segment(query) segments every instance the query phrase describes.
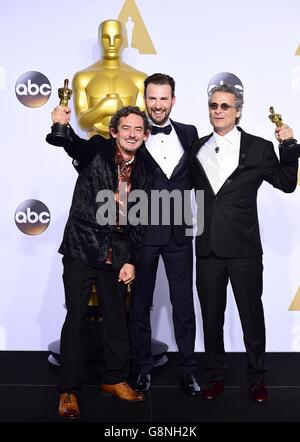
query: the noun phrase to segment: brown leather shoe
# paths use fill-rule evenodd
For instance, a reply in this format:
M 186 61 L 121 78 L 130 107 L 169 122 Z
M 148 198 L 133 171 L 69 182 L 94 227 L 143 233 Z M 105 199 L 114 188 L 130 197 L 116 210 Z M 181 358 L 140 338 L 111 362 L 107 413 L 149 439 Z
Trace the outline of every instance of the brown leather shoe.
M 135 391 L 129 386 L 127 382 L 120 382 L 122 383 L 114 384 L 101 384 L 100 389 L 104 395 L 117 397 L 117 398 L 128 401 L 144 401 L 145 399 L 144 394 Z
M 80 412 L 77 400 L 77 396 L 73 393 L 61 393 L 60 396 L 59 410 L 58 411 L 59 416 L 66 418 L 72 419 L 76 419 L 80 417 Z

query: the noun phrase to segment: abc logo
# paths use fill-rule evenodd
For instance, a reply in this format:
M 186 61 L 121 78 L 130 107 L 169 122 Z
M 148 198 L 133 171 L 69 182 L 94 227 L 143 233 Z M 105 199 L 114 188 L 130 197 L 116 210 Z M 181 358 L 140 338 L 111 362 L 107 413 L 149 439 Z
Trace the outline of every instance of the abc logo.
M 50 222 L 50 214 L 49 210 L 45 204 L 38 200 L 33 199 L 29 199 L 21 203 L 17 208 L 15 214 L 15 222 L 19 230 L 24 233 L 28 235 L 37 235 L 43 233 L 47 228 Z
M 225 84 L 232 86 L 235 86 L 242 94 L 244 90 L 243 85 L 240 79 L 235 75 L 229 72 L 223 72 L 214 76 L 210 81 L 208 85 L 207 92 L 209 96 L 212 88 Z
M 19 101 L 24 105 L 28 107 L 39 107 L 46 103 L 50 97 L 51 91 L 51 84 L 46 76 L 39 72 L 34 71 L 30 71 L 25 73 L 17 80 L 15 88 L 16 95 Z

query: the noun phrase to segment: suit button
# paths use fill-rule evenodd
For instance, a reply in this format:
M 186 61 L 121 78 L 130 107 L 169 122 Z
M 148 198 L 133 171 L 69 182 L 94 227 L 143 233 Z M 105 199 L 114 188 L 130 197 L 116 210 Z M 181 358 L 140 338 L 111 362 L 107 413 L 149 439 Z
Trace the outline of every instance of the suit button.
M 215 200 L 218 200 L 218 196 L 215 196 Z

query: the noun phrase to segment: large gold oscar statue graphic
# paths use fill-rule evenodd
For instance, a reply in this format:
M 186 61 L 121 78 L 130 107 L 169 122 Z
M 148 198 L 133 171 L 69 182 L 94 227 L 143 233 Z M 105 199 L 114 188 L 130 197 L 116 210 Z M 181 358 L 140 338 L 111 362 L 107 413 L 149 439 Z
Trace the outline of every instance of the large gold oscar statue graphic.
M 103 50 L 103 59 L 80 71 L 75 74 L 73 80 L 74 104 L 79 126 L 88 133 L 89 137 L 96 134 L 100 134 L 108 139 L 109 133 L 108 128 L 111 116 L 119 109 L 123 106 L 134 105 L 144 109 L 143 91 L 144 87 L 144 80 L 147 75 L 122 62 L 121 57 L 121 51 L 123 43 L 123 32 L 122 23 L 116 20 L 110 19 L 100 23 L 98 35 L 99 37 L 99 42 Z

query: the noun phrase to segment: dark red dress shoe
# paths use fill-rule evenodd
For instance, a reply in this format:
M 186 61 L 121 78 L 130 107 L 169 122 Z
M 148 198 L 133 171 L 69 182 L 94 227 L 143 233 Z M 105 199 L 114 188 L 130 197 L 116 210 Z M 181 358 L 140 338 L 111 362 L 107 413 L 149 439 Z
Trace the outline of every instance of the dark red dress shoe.
M 217 398 L 224 390 L 224 381 L 222 380 L 216 381 L 210 381 L 207 385 L 202 388 L 201 392 L 204 399 L 209 400 Z
M 78 404 L 76 395 L 73 393 L 64 393 L 60 394 L 60 400 L 58 413 L 60 417 L 72 419 L 76 419 L 80 417 L 80 412 Z
M 265 385 L 263 384 L 253 384 L 250 389 L 250 394 L 252 399 L 257 402 L 263 402 L 269 399 L 269 394 L 267 389 Z

